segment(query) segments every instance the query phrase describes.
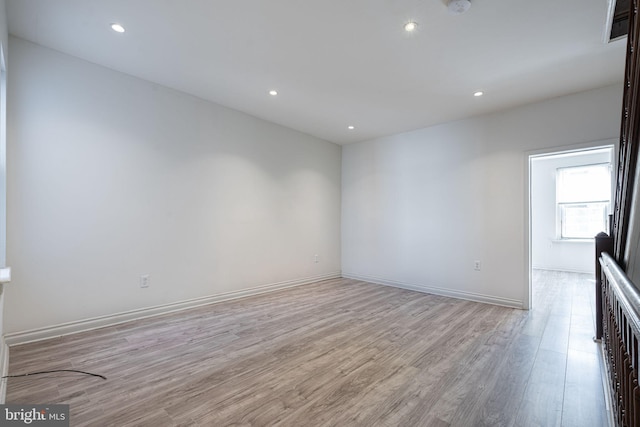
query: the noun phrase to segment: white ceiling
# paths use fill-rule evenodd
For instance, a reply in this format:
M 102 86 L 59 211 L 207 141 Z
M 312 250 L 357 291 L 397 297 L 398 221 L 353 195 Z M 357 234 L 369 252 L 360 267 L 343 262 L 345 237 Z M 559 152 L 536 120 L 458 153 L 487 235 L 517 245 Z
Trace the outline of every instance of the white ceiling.
M 449 15 L 444 0 L 49 0 L 6 0 L 10 33 L 47 47 L 218 103 L 247 113 L 340 144 L 389 135 L 622 81 L 626 40 L 607 44 L 603 42 L 608 0 L 472 0 L 472 7 L 465 15 Z M 416 33 L 405 33 L 402 25 L 412 19 L 419 23 Z M 111 22 L 121 23 L 128 31 L 119 35 L 110 29 Z M 472 97 L 477 89 L 486 92 L 484 97 Z M 268 96 L 269 89 L 278 89 L 278 97 Z

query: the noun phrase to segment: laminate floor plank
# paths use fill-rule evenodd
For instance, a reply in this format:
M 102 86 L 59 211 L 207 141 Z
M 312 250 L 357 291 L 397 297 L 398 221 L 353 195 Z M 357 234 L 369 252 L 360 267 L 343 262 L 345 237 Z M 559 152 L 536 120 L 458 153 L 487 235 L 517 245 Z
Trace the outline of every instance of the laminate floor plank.
M 568 356 L 562 424 L 567 427 L 597 427 L 607 425 L 605 402 L 600 379 L 582 375 L 584 371 L 599 370 L 600 354 L 592 352 L 585 352 L 577 350 L 570 350 Z
M 561 315 L 551 314 L 549 317 L 541 340 L 540 347 L 542 349 L 553 351 L 566 354 L 568 350 L 570 330 L 571 328 L 571 319 L 570 315 Z
M 563 405 L 566 362 L 566 354 L 539 348 L 529 382 L 519 409 L 516 426 L 542 426 L 546 427 L 561 426 Z
M 383 426 L 416 426 L 453 427 L 554 425 L 591 426 L 607 419 L 600 379 L 598 348 L 593 341 L 593 282 L 588 275 L 534 271 L 534 310 L 524 311 L 414 292 L 350 279 L 336 279 L 130 322 L 10 348 L 10 374 L 53 369 L 78 369 L 106 375 L 108 380 L 68 373 L 12 378 L 7 383 L 7 403 L 70 403 L 72 426 Z
M 483 400 L 479 401 L 474 409 L 478 415 L 460 421 L 462 425 L 468 425 L 476 427 L 504 427 L 513 426 L 527 386 L 539 346 L 539 340 L 534 337 L 522 334 L 515 338 L 504 359 L 504 363 L 499 371 L 487 385 Z

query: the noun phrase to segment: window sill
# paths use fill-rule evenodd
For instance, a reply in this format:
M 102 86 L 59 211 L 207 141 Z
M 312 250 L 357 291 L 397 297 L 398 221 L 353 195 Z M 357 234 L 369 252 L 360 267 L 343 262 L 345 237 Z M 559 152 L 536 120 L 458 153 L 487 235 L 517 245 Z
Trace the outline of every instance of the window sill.
M 576 239 L 551 239 L 552 243 L 582 243 L 593 244 L 594 242 L 594 238 L 580 239 L 574 238 Z

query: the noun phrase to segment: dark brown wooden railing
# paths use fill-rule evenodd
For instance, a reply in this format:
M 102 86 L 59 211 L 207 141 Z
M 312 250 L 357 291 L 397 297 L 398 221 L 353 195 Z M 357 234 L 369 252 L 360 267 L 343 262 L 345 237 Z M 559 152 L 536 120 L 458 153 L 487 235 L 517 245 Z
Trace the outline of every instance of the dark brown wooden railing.
M 640 23 L 638 19 L 638 9 L 640 5 L 640 0 L 632 0 L 630 4 L 629 23 L 629 31 L 627 41 L 627 47 L 622 108 L 622 116 L 618 151 L 615 200 L 613 212 L 613 222 L 614 252 L 610 253 L 624 269 L 631 254 L 628 253 L 627 244 L 631 222 L 631 211 L 635 181 L 635 173 L 640 145 Z
M 603 354 L 606 362 L 614 413 L 618 426 L 640 427 L 640 388 L 638 384 L 638 371 L 640 364 L 639 348 L 640 332 L 640 293 L 617 263 L 606 251 L 600 256 L 602 306 L 603 310 L 602 335 Z
M 603 295 L 602 281 L 603 275 L 600 260 L 602 254 L 605 253 L 613 254 L 613 238 L 603 232 L 595 237 L 596 260 L 595 271 L 595 303 L 596 325 L 596 332 L 595 337 L 597 340 L 601 340 L 603 335 Z
M 639 237 L 637 231 L 640 226 L 640 211 L 634 199 L 634 194 L 640 198 L 640 184 L 637 180 L 636 172 L 640 147 L 640 20 L 638 15 L 640 0 L 630 0 L 629 21 L 619 148 L 618 146 L 615 201 L 609 236 L 603 233 L 596 237 L 596 338 L 601 339 L 614 415 L 617 426 L 630 427 L 640 427 L 640 389 L 638 385 L 640 322 L 640 290 L 624 273 L 631 261 L 636 262 L 640 257 L 637 251 Z M 632 209 L 634 202 L 637 209 Z

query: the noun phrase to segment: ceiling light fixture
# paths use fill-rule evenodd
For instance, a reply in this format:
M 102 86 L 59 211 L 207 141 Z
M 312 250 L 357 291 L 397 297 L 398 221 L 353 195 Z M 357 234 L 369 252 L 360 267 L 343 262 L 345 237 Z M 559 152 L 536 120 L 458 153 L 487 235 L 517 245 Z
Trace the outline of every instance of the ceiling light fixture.
M 349 125 L 348 128 L 349 130 L 353 130 L 356 128 L 352 125 Z
M 278 93 L 276 90 L 270 90 L 269 93 L 271 96 L 275 96 L 279 94 Z
M 476 97 L 479 97 L 484 95 L 484 92 L 482 91 L 478 91 L 473 94 L 475 98 Z
M 124 33 L 125 31 L 124 27 L 120 24 L 116 23 L 112 23 L 111 25 L 111 29 L 116 32 L 120 33 Z
M 464 13 L 470 8 L 471 4 L 469 0 L 448 0 L 447 6 L 449 13 L 455 15 L 459 15 Z
M 404 27 L 405 31 L 410 32 L 412 32 L 416 30 L 418 25 L 416 22 L 412 21 L 409 22 L 404 25 Z

